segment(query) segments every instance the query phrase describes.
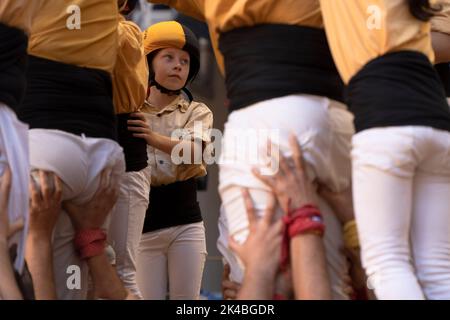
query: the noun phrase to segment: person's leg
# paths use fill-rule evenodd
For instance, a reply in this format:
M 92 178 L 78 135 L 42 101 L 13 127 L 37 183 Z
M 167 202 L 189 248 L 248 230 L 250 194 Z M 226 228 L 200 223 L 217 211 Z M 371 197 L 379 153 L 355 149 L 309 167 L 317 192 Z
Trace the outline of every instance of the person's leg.
M 120 194 L 112 214 L 109 232 L 109 238 L 116 254 L 116 268 L 119 276 L 128 290 L 137 297 L 143 299 L 136 282 L 136 258 L 143 227 L 146 212 L 149 202 L 150 178 L 150 166 L 138 172 L 129 172 L 125 173 L 120 185 Z
M 137 256 L 137 284 L 144 299 L 147 300 L 166 300 L 168 286 L 167 265 L 168 229 L 163 229 L 146 233 L 142 235 Z
M 413 177 L 415 166 L 415 162 L 413 146 L 413 132 L 408 128 L 383 128 L 366 130 L 355 135 L 353 139 L 353 200 L 361 247 L 362 262 L 368 277 L 368 285 L 374 288 L 378 299 L 424 299 L 423 293 L 415 275 L 411 261 L 410 244 L 409 238 L 411 221 Z
M 261 166 L 261 164 L 252 162 L 250 158 L 241 157 L 256 143 L 233 143 L 236 135 L 244 142 L 247 136 L 239 137 L 239 130 L 252 129 L 257 136 L 261 132 L 273 130 L 278 134 L 280 151 L 289 156 L 291 152 L 288 145 L 288 138 L 291 133 L 295 134 L 300 142 L 310 178 L 326 184 L 329 188 L 339 191 L 348 187 L 350 183 L 350 139 L 353 132 L 352 117 L 344 108 L 337 108 L 335 103 L 326 98 L 311 96 L 296 95 L 267 101 L 232 113 L 226 125 L 220 168 L 220 180 L 219 191 L 221 196 L 226 225 L 224 229 L 239 242 L 244 242 L 248 233 L 248 222 L 240 190 L 243 187 L 249 188 L 258 215 L 263 213 L 271 191 L 250 172 L 253 166 Z M 346 298 L 341 287 L 347 268 L 346 261 L 340 249 L 343 245 L 341 227 L 331 209 L 321 200 L 319 204 L 324 214 L 327 231 L 324 236 L 334 297 L 338 299 Z M 231 271 L 230 277 L 233 281 L 242 282 L 243 269 L 237 258 L 226 248 L 225 237 L 222 238 L 219 249 L 230 265 Z M 257 141 L 260 147 L 265 147 L 267 138 Z M 277 215 L 282 215 L 280 209 Z
M 426 141 L 425 150 L 426 157 L 420 165 L 414 181 L 414 195 L 412 229 L 411 235 L 414 261 L 417 276 L 427 299 L 450 300 L 450 178 L 450 133 L 441 131 L 433 130 L 432 136 L 435 141 Z
M 198 300 L 199 298 L 203 273 L 205 261 L 207 256 L 205 234 L 205 230 L 203 222 L 179 226 L 173 228 L 171 237 L 174 239 L 169 248 L 168 253 L 169 290 L 171 300 Z

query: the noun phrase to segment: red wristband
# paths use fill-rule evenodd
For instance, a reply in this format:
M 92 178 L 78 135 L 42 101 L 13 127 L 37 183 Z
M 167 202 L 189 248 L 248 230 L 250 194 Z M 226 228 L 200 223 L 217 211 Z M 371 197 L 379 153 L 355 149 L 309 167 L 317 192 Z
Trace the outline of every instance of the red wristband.
M 281 258 L 281 270 L 285 271 L 289 264 L 290 250 L 290 242 L 291 238 L 299 234 L 309 233 L 314 232 L 323 237 L 323 235 L 325 228 L 321 214 L 318 208 L 313 205 L 306 205 L 300 208 L 292 210 L 287 215 L 283 217 L 284 228 L 283 235 Z
M 74 244 L 75 248 L 79 255 L 81 259 L 85 259 L 102 254 L 104 251 L 107 236 L 103 230 L 99 229 L 84 229 L 86 230 L 81 230 L 76 233 L 74 240 Z

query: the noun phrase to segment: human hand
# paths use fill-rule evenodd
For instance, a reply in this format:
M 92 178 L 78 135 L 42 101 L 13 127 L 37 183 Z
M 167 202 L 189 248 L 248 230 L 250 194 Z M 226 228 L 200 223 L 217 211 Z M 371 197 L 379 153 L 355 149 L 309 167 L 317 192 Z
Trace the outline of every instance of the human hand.
M 231 236 L 229 246 L 239 257 L 245 266 L 246 272 L 250 272 L 254 276 L 261 277 L 273 282 L 279 266 L 281 253 L 282 231 L 283 224 L 281 218 L 277 221 L 273 221 L 276 207 L 276 201 L 274 197 L 270 198 L 267 208 L 263 217 L 257 218 L 252 200 L 247 189 L 243 189 L 242 194 L 245 204 L 249 225 L 249 234 L 246 240 L 243 244 L 238 244 Z
M 32 171 L 31 180 L 29 185 L 30 199 L 30 213 L 29 236 L 38 236 L 46 239 L 50 239 L 57 220 L 61 210 L 62 187 L 61 180 L 53 173 L 40 170 Z
M 286 214 L 293 209 L 300 208 L 307 204 L 314 204 L 313 190 L 314 190 L 312 183 L 309 181 L 303 160 L 301 149 L 296 137 L 292 134 L 289 139 L 289 142 L 292 153 L 292 157 L 289 159 L 285 157 L 281 154 L 279 157 L 279 169 L 277 173 L 272 176 L 266 176 L 261 174 L 257 168 L 253 168 L 252 172 L 255 176 L 270 188 L 276 196 L 281 207 Z M 290 166 L 289 163 L 293 163 L 294 164 Z
M 133 135 L 135 137 L 144 139 L 149 145 L 151 144 L 152 134 L 153 133 L 150 127 L 144 114 L 140 112 L 136 112 L 131 115 L 136 120 L 128 120 L 127 122 L 129 126 L 128 125 L 128 130 L 134 132 Z
M 230 280 L 229 276 L 230 274 L 230 266 L 229 264 L 225 264 L 222 276 L 222 280 L 221 284 L 222 288 L 222 295 L 224 300 L 234 300 L 236 299 L 241 286 L 239 283 Z
M 73 225 L 76 230 L 95 229 L 101 228 L 112 209 L 117 201 L 119 185 L 117 180 L 113 178 L 112 169 L 107 168 L 102 171 L 98 188 L 91 200 L 84 204 L 80 205 L 75 204 L 70 201 L 63 202 L 63 207 L 70 217 Z

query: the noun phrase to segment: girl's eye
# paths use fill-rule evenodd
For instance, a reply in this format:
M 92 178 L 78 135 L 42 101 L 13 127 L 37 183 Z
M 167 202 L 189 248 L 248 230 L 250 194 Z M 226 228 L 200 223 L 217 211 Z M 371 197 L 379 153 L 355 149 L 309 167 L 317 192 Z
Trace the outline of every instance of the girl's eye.
M 189 60 L 185 59 L 184 59 L 180 62 L 184 65 L 187 65 L 189 62 Z
M 170 60 L 173 58 L 171 57 L 173 56 L 169 55 L 164 56 L 166 57 L 166 59 Z

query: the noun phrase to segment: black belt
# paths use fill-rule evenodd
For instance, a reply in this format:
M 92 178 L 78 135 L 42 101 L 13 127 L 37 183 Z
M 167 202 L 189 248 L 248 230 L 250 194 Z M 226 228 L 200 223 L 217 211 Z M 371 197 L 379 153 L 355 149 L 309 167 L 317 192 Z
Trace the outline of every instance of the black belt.
M 4 24 L 0 23 L 0 101 L 7 105 L 12 109 L 16 111 L 18 106 L 21 102 L 23 97 L 26 85 L 26 79 L 25 74 L 27 62 L 27 51 L 28 39 L 26 35 L 22 30 L 8 26 Z
M 149 206 L 147 210 L 144 224 L 143 233 L 160 229 L 202 221 L 201 210 L 197 198 L 197 183 L 195 177 L 184 181 L 176 182 L 165 186 L 151 187 Z
M 107 72 L 100 70 L 80 67 L 33 56 L 29 56 L 29 65 L 27 73 L 27 88 L 24 100 L 19 109 L 18 114 L 20 119 L 29 124 L 31 128 L 55 129 L 79 135 L 83 134 L 88 137 L 101 138 L 116 140 L 117 129 L 112 98 L 112 88 L 111 77 Z
M 123 149 L 125 157 L 126 171 L 129 172 L 136 171 L 140 171 L 148 166 L 147 145 L 145 139 L 133 137 L 133 132 L 128 130 L 128 125 L 127 121 L 132 118 L 130 117 L 131 113 L 126 114 L 118 114 L 117 117 L 118 137 L 118 141 L 120 145 Z
M 335 65 L 329 48 L 325 32 L 323 29 L 309 27 L 286 25 L 267 24 L 250 27 L 240 28 L 221 34 L 219 41 L 219 48 L 224 56 L 227 91 L 231 110 L 239 109 L 258 102 L 292 94 L 309 94 L 329 97 L 334 100 L 343 101 L 343 84 Z
M 410 51 L 403 51 L 384 55 L 369 62 L 352 78 L 348 86 L 348 108 L 354 113 L 356 131 L 378 127 L 414 125 L 432 127 L 437 129 L 450 131 L 450 113 L 441 82 L 436 72 L 427 57 L 421 53 Z

